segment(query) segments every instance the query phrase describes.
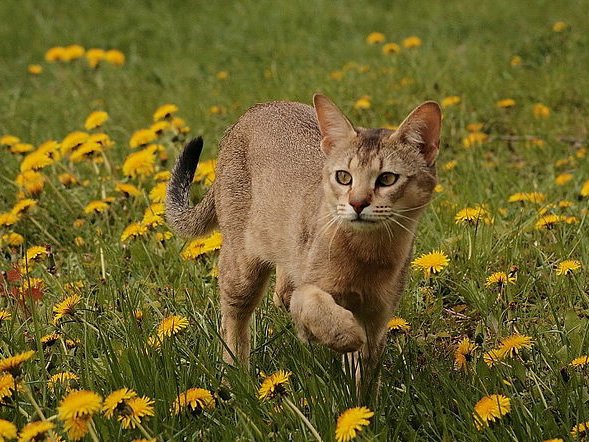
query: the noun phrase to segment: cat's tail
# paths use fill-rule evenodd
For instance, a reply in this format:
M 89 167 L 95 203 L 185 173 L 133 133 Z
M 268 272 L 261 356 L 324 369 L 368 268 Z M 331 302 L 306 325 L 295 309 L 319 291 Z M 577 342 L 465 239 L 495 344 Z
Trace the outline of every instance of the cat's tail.
M 214 199 L 214 185 L 209 189 L 201 201 L 195 206 L 190 207 L 189 192 L 203 146 L 202 136 L 190 141 L 184 148 L 173 169 L 171 178 L 167 186 L 165 210 L 166 214 L 166 219 L 171 229 L 181 236 L 186 237 L 202 236 L 214 229 L 218 224 L 216 215 Z

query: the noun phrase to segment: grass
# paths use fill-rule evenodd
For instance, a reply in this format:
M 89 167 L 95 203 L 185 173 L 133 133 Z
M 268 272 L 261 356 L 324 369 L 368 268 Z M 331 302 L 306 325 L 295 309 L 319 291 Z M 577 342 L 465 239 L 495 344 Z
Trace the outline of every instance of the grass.
M 1 268 L 7 273 L 32 245 L 50 245 L 52 254 L 31 268 L 30 277 L 43 279 L 42 299 L 25 296 L 19 303 L 13 293 L 29 277 L 9 282 L 5 273 L 0 308 L 12 316 L 0 322 L 1 358 L 34 348 L 35 359 L 25 364 L 22 379 L 45 417 L 53 416 L 66 391 L 48 387 L 49 376 L 67 370 L 79 375 L 77 386 L 104 395 L 124 386 L 155 400 L 155 416 L 143 420 L 146 431 L 159 440 L 311 440 L 309 428 L 296 412 L 256 398 L 262 375 L 283 369 L 292 372 L 289 398 L 325 440 L 334 440 L 337 415 L 356 404 L 353 381 L 342 369 L 338 357 L 325 349 L 299 343 L 289 319 L 266 298 L 254 316 L 251 371 L 230 369 L 222 364 L 217 286 L 210 272 L 217 258 L 214 252 L 188 263 L 179 257 L 185 242 L 175 237 L 162 244 L 153 237 L 164 225 L 135 240 L 120 241 L 124 227 L 143 218 L 155 180 L 124 177 L 121 169 L 133 131 L 151 125 L 153 112 L 161 103 L 176 103 L 193 136 L 204 135 L 206 158 L 214 158 L 221 133 L 253 103 L 279 99 L 309 102 L 313 93 L 320 90 L 337 102 L 357 126 L 394 125 L 423 100 L 459 95 L 462 103 L 446 108 L 439 168 L 442 189 L 423 218 L 415 244 L 416 255 L 442 249 L 450 259 L 449 266 L 430 280 L 413 271 L 399 312 L 412 326 L 408 334 L 391 334 L 383 361 L 381 393 L 366 404 L 376 413 L 358 438 L 368 440 L 541 440 L 558 437 L 568 440 L 572 426 L 589 420 L 587 371 L 570 368 L 571 359 L 589 353 L 588 200 L 578 196 L 588 178 L 587 135 L 589 40 L 585 31 L 587 2 L 537 2 L 534 8 L 518 2 L 415 2 L 394 8 L 390 2 L 265 1 L 232 3 L 137 2 L 2 2 L 0 36 L 0 136 L 11 133 L 36 146 L 49 139 L 61 140 L 70 132 L 81 129 L 89 112 L 104 109 L 110 116 L 103 129 L 116 143 L 106 153 L 107 163 L 59 161 L 41 171 L 47 180 L 36 207 L 13 226 L 0 226 L 1 233 L 16 232 L 25 237 L 22 246 L 2 245 Z M 50 64 L 42 61 L 47 48 L 74 43 L 124 52 L 127 61 L 120 67 L 104 64 L 94 71 L 82 61 Z M 178 394 L 193 386 L 209 389 L 217 395 L 217 408 L 198 415 L 173 415 L 169 408 Z M 473 406 L 487 394 L 503 394 L 511 399 L 511 412 L 483 431 L 475 429 Z M 2 146 L 0 212 L 9 212 L 17 200 L 15 180 L 23 157 Z M 20 428 L 39 417 L 30 398 L 22 391 L 2 399 L 0 418 L 14 422 Z M 515 331 L 533 338 L 533 346 L 491 368 L 482 355 Z M 153 350 L 145 344 L 163 318 L 171 314 L 186 316 L 191 326 Z M 83 281 L 79 308 L 57 327 L 52 324 L 52 307 L 71 293 L 67 282 Z M 396 43 L 416 34 L 424 44 L 393 55 L 383 55 L 380 44 L 367 45 L 366 35 L 379 30 Z M 100 440 L 130 440 L 143 436 L 138 429 L 122 429 L 118 422 L 96 415 L 93 422 Z M 453 220 L 459 209 L 483 204 L 493 217 L 493 224 L 461 225 Z M 453 368 L 456 344 L 466 335 L 479 345 L 465 372 Z M 534 228 L 541 210 L 576 217 L 573 223 L 558 222 L 551 230 Z M 463 145 L 468 123 L 481 122 L 489 140 L 470 149 Z M 485 284 L 487 276 L 496 271 L 508 272 L 517 265 L 517 281 L 500 290 Z M 170 160 L 157 162 L 157 170 L 168 170 L 183 141 L 166 135 L 160 139 Z M 513 193 L 534 191 L 546 194 L 545 203 L 507 203 Z M 84 215 L 85 205 L 106 195 L 116 198 L 103 214 Z M 556 275 L 556 265 L 566 259 L 579 259 L 584 267 L 570 276 Z M 138 186 L 141 196 L 124 199 L 113 187 L 120 180 Z M 57 179 L 62 172 L 73 173 L 82 184 L 64 188 Z M 42 348 L 41 337 L 56 330 L 64 336 L 53 346 Z M 532 107 L 543 102 L 551 111 L 547 119 L 534 118 Z M 504 97 L 516 100 L 514 108 L 500 109 L 495 103 Z M 370 109 L 355 109 L 357 98 L 370 96 Z M 27 74 L 28 64 L 41 63 L 42 75 Z M 572 173 L 570 182 L 558 186 L 554 180 L 563 173 Z M 569 28 L 554 33 L 552 25 L 562 19 Z M 65 339 L 79 339 L 77 349 L 67 349 Z M 515 54 L 523 59 L 520 67 L 509 64 Z M 219 70 L 230 73 L 226 81 L 216 78 Z M 136 309 L 144 311 L 141 322 L 133 318 Z M 569 208 L 557 207 L 563 199 L 573 203 Z M 230 392 L 221 382 L 223 374 L 230 382 Z

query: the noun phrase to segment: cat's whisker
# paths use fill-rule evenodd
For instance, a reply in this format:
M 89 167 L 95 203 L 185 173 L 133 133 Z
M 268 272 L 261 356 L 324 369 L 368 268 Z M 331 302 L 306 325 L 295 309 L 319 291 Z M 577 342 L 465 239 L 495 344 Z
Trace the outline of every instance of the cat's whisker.
M 333 242 L 340 227 L 342 223 L 342 221 L 341 219 L 337 219 L 338 223 L 337 223 L 332 236 L 329 243 L 328 248 L 328 261 L 330 261 L 331 257 L 331 247 Z
M 396 209 L 396 212 L 406 212 L 420 209 L 421 208 L 425 207 L 431 203 L 431 201 L 421 205 L 408 208 L 406 208 Z
M 399 221 L 397 220 L 393 217 L 389 217 L 388 220 L 392 221 L 399 226 L 405 230 L 410 234 L 413 236 L 415 236 L 415 232 L 414 232 L 409 229 Z
M 409 217 L 405 215 L 399 213 L 393 212 L 392 211 L 392 215 L 398 217 L 402 217 L 400 218 L 406 219 L 410 221 L 412 221 L 416 218 Z

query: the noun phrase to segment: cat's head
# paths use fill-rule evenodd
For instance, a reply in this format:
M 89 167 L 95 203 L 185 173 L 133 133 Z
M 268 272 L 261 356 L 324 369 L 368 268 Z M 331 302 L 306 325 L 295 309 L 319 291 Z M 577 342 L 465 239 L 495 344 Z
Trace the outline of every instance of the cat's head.
M 423 103 L 411 112 L 397 130 L 354 128 L 350 122 L 330 100 L 322 95 L 316 94 L 313 99 L 319 127 L 322 136 L 321 147 L 326 156 L 323 174 L 325 198 L 329 210 L 341 224 L 353 229 L 368 230 L 396 225 L 407 226 L 409 218 L 414 219 L 430 201 L 436 182 L 435 160 L 439 149 L 441 122 L 441 111 L 438 104 L 431 101 Z

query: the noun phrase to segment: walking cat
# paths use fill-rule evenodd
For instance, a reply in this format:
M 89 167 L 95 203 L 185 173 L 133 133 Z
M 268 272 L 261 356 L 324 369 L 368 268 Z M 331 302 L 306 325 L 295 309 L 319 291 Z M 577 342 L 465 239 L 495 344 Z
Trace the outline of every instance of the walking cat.
M 249 320 L 265 291 L 271 272 L 276 269 L 275 303 L 289 311 L 300 337 L 305 340 L 316 341 L 340 353 L 358 352 L 365 371 L 375 369 L 386 341 L 386 325 L 397 305 L 403 290 L 418 219 L 431 199 L 436 182 L 435 159 L 439 149 L 441 114 L 439 104 L 430 101 L 418 106 L 396 130 L 356 128 L 327 97 L 317 94 L 313 97 L 314 107 L 294 102 L 272 102 L 253 106 L 226 132 L 221 141 L 215 181 L 199 204 L 189 207 L 189 189 L 203 144 L 201 137 L 188 143 L 175 165 L 167 191 L 166 218 L 171 228 L 183 236 L 201 236 L 218 226 L 224 237 L 218 264 L 222 319 L 221 333 L 226 345 L 224 361 L 248 364 L 250 349 Z

